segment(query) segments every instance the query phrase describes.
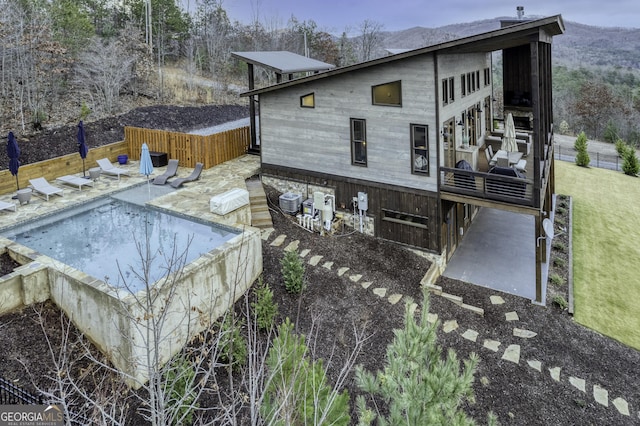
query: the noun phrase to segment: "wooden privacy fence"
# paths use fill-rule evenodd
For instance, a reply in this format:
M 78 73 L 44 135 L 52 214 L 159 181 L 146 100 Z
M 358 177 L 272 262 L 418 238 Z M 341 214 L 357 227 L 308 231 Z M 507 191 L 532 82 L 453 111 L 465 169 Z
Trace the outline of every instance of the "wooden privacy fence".
M 20 188 L 26 188 L 29 184 L 29 179 L 43 177 L 50 181 L 64 175 L 75 175 L 83 172 L 83 164 L 79 153 L 75 153 L 52 159 L 24 165 L 20 166 L 18 173 L 18 180 Z M 127 154 L 127 147 L 124 141 L 98 147 L 89 149 L 85 163 L 85 170 L 87 175 L 90 168 L 98 167 L 96 160 L 102 158 L 109 158 L 110 162 L 115 162 L 119 154 Z M 0 170 L 0 194 L 5 194 L 16 191 L 16 178 L 12 175 L 8 169 Z
M 147 143 L 150 151 L 167 153 L 169 159 L 178 159 L 181 166 L 194 168 L 197 162 L 203 163 L 205 169 L 209 168 L 246 154 L 248 150 L 250 139 L 249 127 L 248 126 L 205 136 L 132 127 L 125 127 L 125 137 L 130 159 L 136 159 L 140 157 L 142 144 Z

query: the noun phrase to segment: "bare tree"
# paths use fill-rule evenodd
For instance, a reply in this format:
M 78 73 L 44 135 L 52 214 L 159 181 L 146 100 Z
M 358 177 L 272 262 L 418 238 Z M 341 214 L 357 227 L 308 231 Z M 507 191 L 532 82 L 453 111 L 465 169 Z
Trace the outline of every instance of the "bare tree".
M 47 8 L 47 3 L 35 2 L 6 1 L 3 5 L 3 12 L 0 16 L 0 41 L 2 56 L 1 64 L 3 93 L 2 110 L 13 111 L 13 115 L 21 121 L 23 131 L 29 118 L 37 129 L 47 117 L 47 111 L 51 103 L 55 102 L 53 95 L 57 94 L 67 69 L 66 50 L 54 40 L 50 17 Z
M 184 349 L 168 360 L 161 357 L 159 348 L 169 344 L 165 337 L 173 333 L 176 315 L 182 315 L 188 323 L 196 308 L 178 287 L 186 253 L 177 249 L 174 242 L 172 250 L 163 254 L 150 252 L 147 240 L 137 243 L 141 267 L 121 269 L 120 278 L 145 314 L 137 322 L 135 343 L 147 355 L 143 362 L 149 378 L 136 392 L 123 385 L 138 379 L 115 368 L 83 338 L 73 340 L 70 321 L 64 316 L 61 321 L 64 337 L 58 345 L 49 340 L 48 327 L 43 327 L 55 369 L 50 377 L 52 387 L 40 390 L 51 400 L 61 405 L 66 413 L 66 419 L 99 424 L 132 424 L 139 415 L 152 425 L 195 424 L 264 425 L 267 417 L 278 422 L 291 415 L 291 404 L 312 403 L 314 424 L 322 424 L 338 410 L 345 410 L 344 386 L 352 372 L 357 356 L 369 336 L 354 327 L 356 343 L 344 357 L 343 350 L 331 351 L 339 356 L 329 358 L 326 363 L 317 363 L 316 344 L 318 328 L 313 326 L 306 337 L 295 337 L 296 363 L 284 382 L 282 371 L 288 371 L 292 359 L 275 340 L 274 328 L 265 335 L 259 332 L 249 293 L 245 293 L 243 312 L 247 359 L 225 360 L 229 340 L 235 338 L 237 329 L 226 328 L 206 313 L 200 312 L 196 315 L 199 321 L 212 324 L 207 330 L 184 342 Z M 342 366 L 332 384 L 310 380 L 325 376 L 326 369 L 335 362 Z M 158 267 L 156 260 L 160 260 L 166 272 L 164 281 L 151 286 L 151 270 Z M 241 276 L 248 266 L 241 259 L 237 264 L 236 277 Z M 142 281 L 144 291 L 136 291 L 133 280 Z M 264 411 L 266 400 L 271 401 L 270 411 Z M 224 317 L 236 315 L 230 308 Z M 233 364 L 241 367 L 234 371 Z
M 628 112 L 620 98 L 616 96 L 608 85 L 598 82 L 590 82 L 588 81 L 583 83 L 580 93 L 577 98 L 574 105 L 574 111 L 581 124 L 586 129 L 588 134 L 591 138 L 598 139 L 601 135 L 607 123 L 607 118 L 614 116 L 617 113 L 623 113 L 626 115 Z
M 383 24 L 369 20 L 365 20 L 360 24 L 359 29 L 360 34 L 359 39 L 359 57 L 361 61 L 367 61 L 374 58 L 373 56 L 377 48 L 379 48 L 381 41 L 381 32 L 384 28 Z
M 198 9 L 198 17 L 196 26 L 198 35 L 204 44 L 207 56 L 208 69 L 212 76 L 217 77 L 223 72 L 225 66 L 228 62 L 230 55 L 230 49 L 228 44 L 230 35 L 232 30 L 230 21 L 225 10 L 223 9 L 221 0 L 203 0 Z
M 102 110 L 108 113 L 112 113 L 117 110 L 121 89 L 133 79 L 132 68 L 135 59 L 130 57 L 118 40 L 104 40 L 93 38 L 87 50 L 81 53 L 76 69 L 76 79 L 78 84 L 85 88 L 93 96 L 95 109 Z

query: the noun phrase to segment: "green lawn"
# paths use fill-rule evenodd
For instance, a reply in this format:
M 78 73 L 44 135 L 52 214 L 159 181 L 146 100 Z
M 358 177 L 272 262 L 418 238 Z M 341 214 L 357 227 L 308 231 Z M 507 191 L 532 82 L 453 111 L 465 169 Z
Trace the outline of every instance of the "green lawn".
M 640 179 L 604 169 L 577 167 L 575 163 L 556 161 L 556 193 L 573 196 L 573 252 L 575 321 L 640 350 Z

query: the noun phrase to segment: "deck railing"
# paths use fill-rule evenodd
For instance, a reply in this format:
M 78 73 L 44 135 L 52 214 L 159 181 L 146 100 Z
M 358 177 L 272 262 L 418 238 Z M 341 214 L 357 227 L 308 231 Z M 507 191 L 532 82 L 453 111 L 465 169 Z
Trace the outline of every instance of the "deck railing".
M 440 190 L 446 192 L 515 204 L 529 206 L 533 205 L 533 181 L 526 179 L 472 171 L 454 168 L 450 168 L 440 167 Z

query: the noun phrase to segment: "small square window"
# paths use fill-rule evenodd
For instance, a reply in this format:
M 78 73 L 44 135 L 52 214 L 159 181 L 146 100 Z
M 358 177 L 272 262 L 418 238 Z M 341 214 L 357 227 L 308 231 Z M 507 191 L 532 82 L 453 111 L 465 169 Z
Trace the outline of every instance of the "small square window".
M 314 108 L 315 106 L 315 98 L 314 93 L 309 93 L 311 94 L 304 95 L 300 97 L 300 105 L 301 107 L 310 108 Z

